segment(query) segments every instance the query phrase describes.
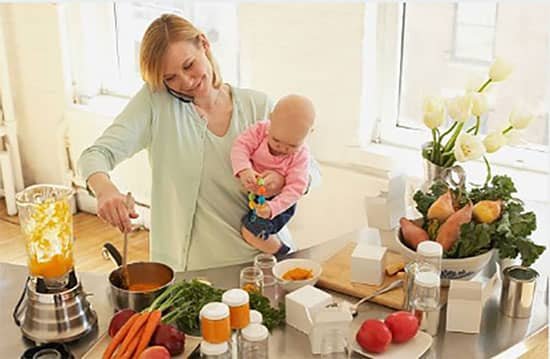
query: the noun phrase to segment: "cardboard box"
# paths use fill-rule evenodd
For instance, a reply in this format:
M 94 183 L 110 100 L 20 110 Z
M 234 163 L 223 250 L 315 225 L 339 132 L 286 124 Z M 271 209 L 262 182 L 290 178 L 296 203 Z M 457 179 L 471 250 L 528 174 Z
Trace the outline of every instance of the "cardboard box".
M 318 312 L 334 301 L 331 295 L 321 290 L 310 285 L 307 285 L 292 292 L 286 295 L 285 299 L 286 321 L 287 324 L 308 335 L 313 325 L 313 319 Z
M 384 271 L 386 248 L 381 246 L 375 246 L 359 243 L 354 250 L 351 257 L 351 281 L 354 282 L 363 283 L 371 285 L 381 285 L 384 279 Z

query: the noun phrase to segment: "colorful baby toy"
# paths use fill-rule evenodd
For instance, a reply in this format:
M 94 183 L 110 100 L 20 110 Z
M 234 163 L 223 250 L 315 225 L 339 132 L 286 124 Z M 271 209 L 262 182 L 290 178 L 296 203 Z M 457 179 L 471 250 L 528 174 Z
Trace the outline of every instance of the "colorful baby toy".
M 257 215 L 256 214 L 256 210 L 257 208 L 261 208 L 266 205 L 265 202 L 265 197 L 266 189 L 264 185 L 264 179 L 262 178 L 258 178 L 257 183 L 259 187 L 258 190 L 258 195 L 257 195 L 251 191 L 248 196 L 249 202 L 249 207 L 253 212 L 252 216 L 252 220 L 255 220 Z

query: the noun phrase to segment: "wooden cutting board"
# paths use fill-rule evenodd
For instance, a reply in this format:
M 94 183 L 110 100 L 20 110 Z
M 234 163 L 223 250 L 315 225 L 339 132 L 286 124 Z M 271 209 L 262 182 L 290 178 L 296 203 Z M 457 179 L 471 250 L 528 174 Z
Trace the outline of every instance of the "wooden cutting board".
M 85 353 L 82 359 L 102 359 L 103 354 L 105 350 L 110 342 L 111 338 L 105 332 L 96 343 L 92 347 L 89 351 Z M 186 335 L 185 340 L 185 345 L 183 353 L 177 356 L 173 356 L 174 359 L 179 359 L 188 358 L 189 356 L 198 345 L 200 345 L 200 338 Z
M 332 257 L 322 264 L 323 271 L 316 285 L 323 288 L 360 298 L 367 296 L 373 293 L 378 289 L 387 285 L 398 279 L 398 275 L 390 276 L 386 275 L 383 283 L 379 286 L 375 286 L 357 283 L 350 281 L 351 271 L 351 255 L 356 245 L 354 242 L 350 242 L 341 250 Z M 404 293 L 403 288 L 398 288 L 374 298 L 370 301 L 395 309 L 402 309 L 402 305 L 404 298 Z M 404 258 L 400 255 L 390 251 L 386 251 L 386 261 L 385 265 L 398 262 L 406 262 Z

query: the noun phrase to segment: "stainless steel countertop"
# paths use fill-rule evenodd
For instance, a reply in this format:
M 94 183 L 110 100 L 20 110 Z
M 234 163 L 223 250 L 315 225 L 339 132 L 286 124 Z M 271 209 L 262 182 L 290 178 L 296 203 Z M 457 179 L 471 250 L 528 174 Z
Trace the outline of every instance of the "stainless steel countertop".
M 441 319 L 439 333 L 434 339 L 432 347 L 422 358 L 443 358 L 447 359 L 458 358 L 486 358 L 494 356 L 521 342 L 548 325 L 548 278 L 544 270 L 537 284 L 536 300 L 531 319 L 511 319 L 500 314 L 498 304 L 500 289 L 500 282 L 484 308 L 480 334 L 445 333 L 445 314 L 443 309 Z M 0 337 L 0 358 L 18 358 L 31 343 L 22 338 L 19 328 L 15 324 L 11 315 L 22 289 L 28 269 L 23 266 L 0 263 L 0 306 L 3 310 L 0 315 L 0 320 L 5 326 Z M 70 345 L 71 349 L 77 358 L 81 357 L 106 330 L 113 311 L 108 298 L 108 283 L 106 274 L 78 273 L 86 291 L 94 294 L 90 299 L 99 317 L 98 330 Z M 274 330 L 270 339 L 270 358 L 316 358 L 311 353 L 308 337 L 287 325 L 284 329 Z M 208 278 L 215 286 L 226 288 L 238 286 L 239 271 L 244 265 L 237 265 L 228 267 L 177 274 L 178 279 L 198 277 Z M 293 256 L 311 258 L 320 261 L 327 259 L 350 241 L 356 241 L 366 235 L 366 231 L 358 231 L 334 239 L 312 248 L 296 252 Z M 360 309 L 360 313 L 353 321 L 351 331 L 355 332 L 363 321 L 368 318 L 383 318 L 394 310 L 372 303 L 366 303 Z M 337 298 L 354 299 L 337 293 L 331 293 Z M 494 270 L 495 263 L 491 263 L 487 270 Z

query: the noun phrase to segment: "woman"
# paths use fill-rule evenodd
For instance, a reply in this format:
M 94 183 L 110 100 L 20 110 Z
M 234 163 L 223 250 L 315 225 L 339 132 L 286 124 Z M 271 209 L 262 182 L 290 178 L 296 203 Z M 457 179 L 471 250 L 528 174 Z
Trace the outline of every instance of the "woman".
M 193 270 L 249 262 L 258 251 L 255 247 L 265 252 L 276 253 L 283 243 L 292 247 L 288 230 L 266 240 L 248 236 L 243 240 L 239 231 L 241 219 L 247 210 L 247 202 L 239 182 L 232 174 L 230 155 L 231 146 L 238 134 L 257 121 L 266 119 L 272 105 L 266 95 L 257 91 L 234 88 L 223 82 L 206 37 L 188 21 L 175 15 L 163 15 L 151 24 L 144 35 L 140 51 L 140 70 L 146 84 L 131 100 L 114 122 L 93 145 L 84 151 L 79 160 L 79 170 L 98 200 L 98 216 L 125 232 L 130 230 L 129 217 L 136 217 L 134 209 L 125 207 L 125 197 L 110 180 L 107 174 L 118 164 L 143 149 L 147 148 L 152 169 L 151 236 L 151 259 L 169 264 L 179 270 Z M 264 173 L 267 196 L 277 194 L 284 184 L 284 177 L 274 172 Z

